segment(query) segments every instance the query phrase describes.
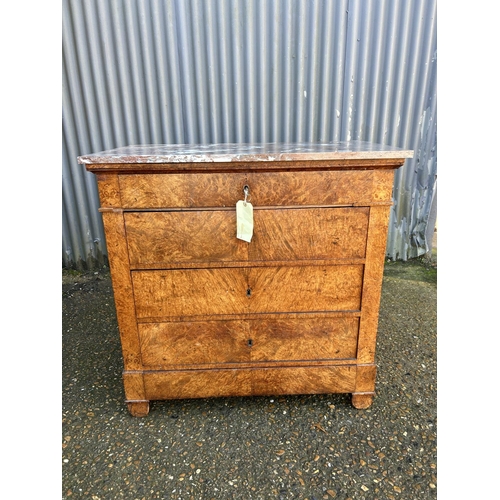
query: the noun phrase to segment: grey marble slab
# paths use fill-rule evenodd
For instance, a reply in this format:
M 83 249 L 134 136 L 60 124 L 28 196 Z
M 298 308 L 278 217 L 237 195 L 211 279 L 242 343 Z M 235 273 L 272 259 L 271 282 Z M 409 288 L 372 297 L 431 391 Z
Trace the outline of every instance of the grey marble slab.
M 237 144 L 227 143 L 199 145 L 188 144 L 156 145 L 132 145 L 77 157 L 80 164 L 138 163 L 189 163 L 283 161 L 313 160 L 372 159 L 413 158 L 413 151 L 390 146 L 367 142 L 357 141 L 346 142 L 287 143 Z

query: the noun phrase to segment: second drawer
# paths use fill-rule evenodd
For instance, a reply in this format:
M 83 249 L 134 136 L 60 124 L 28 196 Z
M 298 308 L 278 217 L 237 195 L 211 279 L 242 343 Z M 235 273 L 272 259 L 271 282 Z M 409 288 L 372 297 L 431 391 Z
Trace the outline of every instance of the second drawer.
M 174 212 L 134 212 L 124 213 L 131 266 L 136 268 L 212 262 L 249 261 L 282 261 L 302 259 L 346 259 L 364 258 L 369 214 L 369 208 L 313 208 L 272 210 L 254 209 L 254 233 L 251 243 L 236 239 L 236 216 L 234 210 L 217 210 Z

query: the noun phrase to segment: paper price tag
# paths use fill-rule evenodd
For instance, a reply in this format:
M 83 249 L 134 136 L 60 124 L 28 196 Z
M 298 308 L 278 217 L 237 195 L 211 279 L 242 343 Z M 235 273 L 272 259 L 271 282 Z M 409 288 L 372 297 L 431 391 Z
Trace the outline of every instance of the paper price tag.
M 251 203 L 239 200 L 236 205 L 237 231 L 237 238 L 245 241 L 250 242 L 253 234 L 253 207 Z

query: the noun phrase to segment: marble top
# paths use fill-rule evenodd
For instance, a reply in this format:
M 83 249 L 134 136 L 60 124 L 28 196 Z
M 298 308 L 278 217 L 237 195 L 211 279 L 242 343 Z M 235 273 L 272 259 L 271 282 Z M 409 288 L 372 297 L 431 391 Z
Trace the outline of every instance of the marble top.
M 245 143 L 235 144 L 228 143 L 196 145 L 191 144 L 151 145 L 133 145 L 81 156 L 78 157 L 78 163 L 84 164 L 137 163 L 199 163 L 222 162 L 292 161 L 303 160 L 323 160 L 413 158 L 413 151 L 390 146 L 367 142 L 357 141 L 344 142 L 284 143 L 277 143 L 249 144 Z

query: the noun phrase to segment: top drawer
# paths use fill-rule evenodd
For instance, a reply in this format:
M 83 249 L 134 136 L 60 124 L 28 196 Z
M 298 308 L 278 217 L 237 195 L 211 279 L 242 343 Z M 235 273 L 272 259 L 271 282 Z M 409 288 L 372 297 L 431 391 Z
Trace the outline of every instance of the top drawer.
M 264 172 L 236 173 L 125 174 L 119 175 L 121 206 L 127 209 L 227 207 L 234 206 L 238 200 L 243 199 L 243 188 L 249 186 L 249 201 L 255 206 L 347 205 L 369 205 L 373 203 L 391 203 L 394 170 L 359 170 L 341 171 Z

